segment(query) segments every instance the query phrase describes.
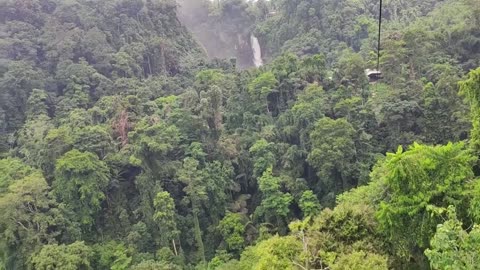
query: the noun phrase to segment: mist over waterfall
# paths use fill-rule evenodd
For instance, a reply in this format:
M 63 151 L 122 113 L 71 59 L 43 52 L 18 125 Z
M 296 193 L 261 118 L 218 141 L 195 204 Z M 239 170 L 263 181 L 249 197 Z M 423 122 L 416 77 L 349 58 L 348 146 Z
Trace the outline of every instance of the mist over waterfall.
M 252 0 L 242 0 L 238 3 L 234 5 L 227 1 L 207 0 L 176 0 L 178 5 L 178 18 L 182 24 L 186 26 L 197 42 L 204 50 L 209 59 L 235 59 L 236 67 L 240 69 L 245 69 L 263 65 L 262 52 L 257 38 L 251 35 L 253 21 L 250 16 L 245 16 L 249 7 L 254 4 Z
M 251 44 L 253 56 L 253 62 L 256 67 L 259 67 L 263 65 L 263 63 L 261 49 L 258 39 L 252 34 L 251 37 Z

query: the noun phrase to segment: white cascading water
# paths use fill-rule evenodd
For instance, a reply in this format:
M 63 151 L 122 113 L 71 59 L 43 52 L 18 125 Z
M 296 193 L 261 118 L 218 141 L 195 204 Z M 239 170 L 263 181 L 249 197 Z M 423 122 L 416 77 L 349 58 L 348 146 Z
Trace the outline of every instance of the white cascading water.
M 263 64 L 261 49 L 258 39 L 252 34 L 251 37 L 251 44 L 253 55 L 253 61 L 255 66 L 258 67 L 262 66 Z

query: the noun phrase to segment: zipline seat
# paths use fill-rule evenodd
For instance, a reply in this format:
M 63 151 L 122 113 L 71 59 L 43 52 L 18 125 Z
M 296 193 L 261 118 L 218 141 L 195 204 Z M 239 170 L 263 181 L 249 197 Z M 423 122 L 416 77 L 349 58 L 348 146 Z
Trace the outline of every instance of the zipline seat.
M 367 69 L 366 68 L 365 73 L 368 78 L 370 83 L 375 83 L 379 80 L 383 78 L 382 73 L 381 71 L 374 69 L 375 70 Z

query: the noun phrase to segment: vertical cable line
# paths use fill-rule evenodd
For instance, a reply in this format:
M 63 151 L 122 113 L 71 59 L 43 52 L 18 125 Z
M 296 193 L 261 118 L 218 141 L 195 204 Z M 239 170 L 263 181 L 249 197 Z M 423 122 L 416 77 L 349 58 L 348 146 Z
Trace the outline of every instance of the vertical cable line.
M 382 0 L 380 0 L 379 18 L 379 23 L 378 36 L 377 53 L 377 71 L 379 71 L 380 62 L 380 58 L 381 40 L 381 34 L 382 16 Z

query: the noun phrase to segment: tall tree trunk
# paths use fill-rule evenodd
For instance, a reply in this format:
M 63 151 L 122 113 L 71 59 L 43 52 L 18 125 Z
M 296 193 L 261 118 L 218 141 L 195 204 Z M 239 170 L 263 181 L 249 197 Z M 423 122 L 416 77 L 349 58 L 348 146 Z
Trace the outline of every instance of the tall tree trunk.
M 202 262 L 206 267 L 206 262 L 204 245 L 202 240 L 201 231 L 198 218 L 198 211 L 199 210 L 195 209 L 193 211 L 194 222 L 194 226 L 195 238 L 197 243 L 198 253 L 200 254 L 202 261 Z

